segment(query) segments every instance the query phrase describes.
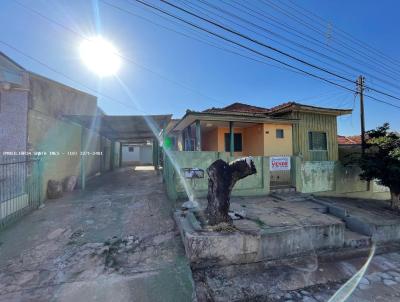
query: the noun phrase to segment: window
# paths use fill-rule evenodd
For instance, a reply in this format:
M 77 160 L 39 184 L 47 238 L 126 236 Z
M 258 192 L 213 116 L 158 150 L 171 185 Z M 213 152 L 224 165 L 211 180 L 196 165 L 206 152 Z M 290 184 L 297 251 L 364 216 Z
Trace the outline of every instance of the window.
M 189 139 L 185 139 L 185 146 L 184 151 L 195 151 L 195 139 L 191 138 Z
M 311 131 L 310 133 L 309 131 L 309 148 L 310 150 L 323 151 L 327 150 L 327 137 L 325 132 L 315 132 Z
M 240 133 L 234 133 L 234 152 L 242 152 L 242 134 Z M 230 133 L 225 133 L 225 150 L 226 152 L 230 152 Z
M 134 148 L 135 147 L 132 146 L 128 147 L 128 152 L 134 152 Z
M 276 138 L 281 139 L 285 138 L 284 137 L 284 130 L 282 129 L 276 129 Z

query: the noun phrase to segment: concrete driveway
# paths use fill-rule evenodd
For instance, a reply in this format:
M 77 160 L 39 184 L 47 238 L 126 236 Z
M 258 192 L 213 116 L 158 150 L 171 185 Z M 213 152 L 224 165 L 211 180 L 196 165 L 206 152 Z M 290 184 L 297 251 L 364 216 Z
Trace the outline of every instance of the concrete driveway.
M 97 178 L 90 182 L 85 192 L 74 192 L 60 199 L 47 202 L 45 208 L 35 211 L 4 230 L 0 231 L 0 301 L 184 301 L 192 301 L 193 285 L 190 269 L 184 254 L 184 250 L 171 215 L 171 205 L 167 198 L 159 176 L 153 170 L 143 169 L 124 168 Z

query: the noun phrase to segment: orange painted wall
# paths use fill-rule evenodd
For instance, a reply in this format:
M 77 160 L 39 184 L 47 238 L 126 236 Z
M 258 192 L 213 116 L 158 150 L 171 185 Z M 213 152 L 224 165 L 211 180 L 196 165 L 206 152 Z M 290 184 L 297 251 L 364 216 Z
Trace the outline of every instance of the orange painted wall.
M 225 152 L 225 133 L 229 133 L 229 127 L 219 127 L 218 130 L 218 151 L 221 152 Z M 233 130 L 234 133 L 242 133 L 242 138 L 243 140 L 243 129 L 234 127 Z M 243 152 L 234 152 L 234 156 L 242 156 L 243 154 Z M 244 142 L 242 140 L 242 144 L 242 146 Z
M 234 152 L 234 156 L 246 156 L 250 155 L 255 156 L 290 155 L 293 155 L 292 140 L 292 125 L 268 124 L 257 124 L 244 128 L 234 128 L 234 133 L 242 133 L 242 140 L 243 152 Z M 224 137 L 225 133 L 229 133 L 229 127 L 220 127 L 212 130 L 202 132 L 202 151 L 212 151 L 225 152 L 225 141 Z M 284 138 L 280 139 L 276 138 L 276 129 L 284 129 Z
M 263 133 L 264 133 L 262 124 L 257 125 L 259 124 L 244 128 L 243 135 L 243 154 L 246 155 L 259 156 L 263 156 L 264 154 L 264 137 Z
M 202 131 L 201 144 L 202 142 L 202 151 L 218 151 L 218 130 L 217 128 L 206 131 Z

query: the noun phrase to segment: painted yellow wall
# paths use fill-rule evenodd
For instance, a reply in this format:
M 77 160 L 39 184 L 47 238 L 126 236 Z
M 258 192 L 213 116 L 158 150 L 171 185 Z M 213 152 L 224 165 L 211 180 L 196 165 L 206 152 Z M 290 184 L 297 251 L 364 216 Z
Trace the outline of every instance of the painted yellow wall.
M 264 156 L 281 155 L 293 155 L 292 140 L 292 125 L 278 124 L 264 124 Z M 284 138 L 276 138 L 276 129 L 284 129 Z

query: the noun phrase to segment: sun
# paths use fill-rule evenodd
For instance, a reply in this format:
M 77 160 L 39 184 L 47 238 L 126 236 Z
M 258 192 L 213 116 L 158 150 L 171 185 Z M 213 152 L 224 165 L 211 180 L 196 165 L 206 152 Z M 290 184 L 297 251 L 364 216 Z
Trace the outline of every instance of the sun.
M 115 75 L 121 67 L 121 59 L 119 55 L 118 50 L 114 47 L 112 43 L 100 36 L 96 36 L 85 40 L 80 44 L 79 52 L 82 60 L 85 65 L 93 72 L 97 75 L 101 77 Z

